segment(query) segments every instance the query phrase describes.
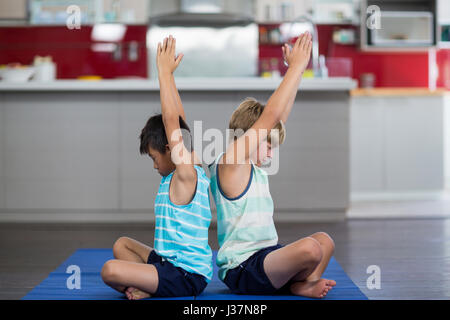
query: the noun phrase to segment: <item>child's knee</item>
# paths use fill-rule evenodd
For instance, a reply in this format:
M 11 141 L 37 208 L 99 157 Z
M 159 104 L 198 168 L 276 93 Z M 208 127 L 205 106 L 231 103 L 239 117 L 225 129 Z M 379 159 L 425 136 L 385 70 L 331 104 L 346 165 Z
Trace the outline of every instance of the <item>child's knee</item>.
M 322 259 L 323 255 L 322 249 L 319 242 L 316 239 L 309 237 L 302 239 L 302 244 L 300 247 L 300 251 L 301 257 L 303 261 L 307 261 L 314 265 L 315 265 L 319 264 Z
M 117 265 L 115 260 L 108 260 L 103 266 L 101 272 L 101 276 L 104 282 L 117 282 L 119 273 L 118 270 Z
M 317 240 L 324 246 L 333 253 L 335 248 L 335 244 L 333 239 L 332 239 L 330 235 L 324 232 L 318 232 L 310 236 Z
M 113 254 L 116 258 L 120 251 L 124 250 L 125 247 L 126 249 L 126 243 L 128 242 L 129 238 L 125 237 L 121 237 L 117 240 L 116 240 L 113 246 Z

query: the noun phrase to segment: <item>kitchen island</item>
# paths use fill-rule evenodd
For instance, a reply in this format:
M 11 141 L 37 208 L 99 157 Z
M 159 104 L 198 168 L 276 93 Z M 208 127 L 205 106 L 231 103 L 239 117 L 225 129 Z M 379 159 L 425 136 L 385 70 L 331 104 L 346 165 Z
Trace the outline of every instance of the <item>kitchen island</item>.
M 160 112 L 159 89 L 158 82 L 147 80 L 111 80 L 93 81 L 60 80 L 50 83 L 27 83 L 19 84 L 0 82 L 0 221 L 71 221 L 132 222 L 153 220 L 153 202 L 161 179 L 150 158 L 139 154 L 139 134 L 149 116 Z M 287 137 L 279 152 L 279 167 L 276 174 L 270 176 L 270 188 L 275 206 L 275 220 L 310 221 L 339 221 L 345 219 L 350 197 L 349 134 L 350 90 L 356 87 L 356 82 L 348 78 L 331 78 L 327 79 L 303 79 L 287 125 Z M 221 133 L 223 137 L 222 145 L 226 146 L 226 131 L 231 114 L 243 99 L 252 96 L 265 103 L 282 79 L 236 78 L 181 78 L 176 80 L 194 139 L 194 147 L 199 155 L 203 155 L 204 169 L 215 154 L 205 154 L 214 137 Z

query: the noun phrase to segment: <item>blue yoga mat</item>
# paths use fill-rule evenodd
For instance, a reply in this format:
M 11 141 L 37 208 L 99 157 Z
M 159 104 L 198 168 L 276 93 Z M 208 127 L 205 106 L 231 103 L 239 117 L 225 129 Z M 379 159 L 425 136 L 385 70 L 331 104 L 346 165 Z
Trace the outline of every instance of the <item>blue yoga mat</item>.
M 26 295 L 22 300 L 119 300 L 126 299 L 125 295 L 116 291 L 108 286 L 102 281 L 100 273 L 103 265 L 106 261 L 113 258 L 112 249 L 79 249 L 64 262 L 43 281 Z M 290 295 L 276 295 L 272 296 L 256 295 L 234 295 L 229 290 L 218 278 L 217 274 L 218 270 L 214 263 L 214 274 L 212 279 L 202 294 L 198 296 L 181 297 L 173 298 L 151 298 L 149 299 L 180 300 L 310 300 L 307 298 Z M 324 278 L 334 279 L 337 284 L 327 295 L 323 300 L 366 300 L 367 298 L 345 273 L 333 256 L 324 274 Z M 81 273 L 80 289 L 68 289 L 67 284 L 67 280 L 72 274 L 72 272 L 67 273 L 67 268 L 72 265 L 79 266 Z M 214 260 L 217 253 L 214 252 Z

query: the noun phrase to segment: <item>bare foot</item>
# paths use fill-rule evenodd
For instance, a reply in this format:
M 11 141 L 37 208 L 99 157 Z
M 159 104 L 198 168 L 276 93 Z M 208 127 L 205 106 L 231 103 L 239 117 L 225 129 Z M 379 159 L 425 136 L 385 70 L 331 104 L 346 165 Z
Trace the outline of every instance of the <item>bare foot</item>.
M 293 283 L 290 288 L 292 293 L 296 295 L 299 295 L 312 298 L 324 298 L 327 294 L 337 283 L 333 280 L 324 279 L 320 279 L 315 281 L 301 281 Z
M 138 289 L 131 287 L 130 287 L 126 289 L 125 293 L 128 299 L 131 300 L 137 300 L 144 299 L 150 297 L 151 297 L 151 295 Z

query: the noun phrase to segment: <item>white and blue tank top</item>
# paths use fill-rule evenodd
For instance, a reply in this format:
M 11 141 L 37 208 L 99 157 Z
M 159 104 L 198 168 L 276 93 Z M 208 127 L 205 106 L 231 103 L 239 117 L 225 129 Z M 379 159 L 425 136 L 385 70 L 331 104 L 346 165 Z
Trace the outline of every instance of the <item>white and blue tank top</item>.
M 220 248 L 217 255 L 216 263 L 219 268 L 218 276 L 223 281 L 228 270 L 233 269 L 246 260 L 257 251 L 270 246 L 278 244 L 278 238 L 273 219 L 274 206 L 269 187 L 268 175 L 264 170 L 253 163 L 251 165 L 251 173 L 249 181 L 246 188 L 241 195 L 235 198 L 230 198 L 226 196 L 221 188 L 218 173 L 218 167 L 220 160 L 224 153 L 221 153 L 214 163 L 209 166 L 211 181 L 211 192 L 216 204 L 217 210 L 217 223 L 218 241 Z
M 162 178 L 155 201 L 155 227 L 154 248 L 156 253 L 174 265 L 180 267 L 189 272 L 199 274 L 204 276 L 206 281 L 210 281 L 213 273 L 212 264 L 212 252 L 208 242 L 208 231 L 211 220 L 211 215 L 209 195 L 208 189 L 210 181 L 201 166 L 194 166 L 197 173 L 197 182 L 195 194 L 190 203 L 185 205 L 177 205 L 172 203 L 169 196 L 170 185 L 174 172 Z

